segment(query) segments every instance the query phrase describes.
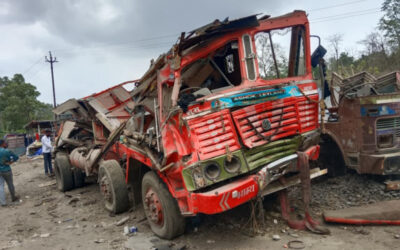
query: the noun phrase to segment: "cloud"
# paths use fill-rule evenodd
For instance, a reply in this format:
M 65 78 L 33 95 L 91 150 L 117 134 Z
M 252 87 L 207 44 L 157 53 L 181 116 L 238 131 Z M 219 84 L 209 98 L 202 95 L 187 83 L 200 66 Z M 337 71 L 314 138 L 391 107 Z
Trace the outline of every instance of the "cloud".
M 0 40 L 0 76 L 11 76 L 16 73 L 23 73 L 27 80 L 36 85 L 41 94 L 40 100 L 52 103 L 51 84 L 48 63 L 44 63 L 44 57 L 50 49 L 60 62 L 55 65 L 56 90 L 58 103 L 72 97 L 81 97 L 106 88 L 123 81 L 139 78 L 148 67 L 151 59 L 168 50 L 176 40 L 181 31 L 189 31 L 218 19 L 223 19 L 228 16 L 232 19 L 259 13 L 278 15 L 298 9 L 324 7 L 325 4 L 318 4 L 310 0 L 305 1 L 285 0 L 281 1 L 271 0 L 204 0 L 200 1 L 187 0 L 44 0 L 0 0 L 0 32 L 3 36 Z M 374 22 L 373 20 L 365 20 L 358 18 L 362 25 L 358 25 L 356 30 L 349 25 L 337 25 L 330 23 L 319 23 L 311 26 L 311 32 L 326 36 L 339 30 L 347 36 L 362 37 L 368 28 L 367 21 Z M 330 10 L 316 12 L 319 16 L 333 15 Z M 377 5 L 374 0 L 369 0 L 372 4 Z
M 154 37 L 160 34 L 173 34 L 193 29 L 217 18 L 223 19 L 228 15 L 235 17 L 259 13 L 259 8 L 267 3 L 271 9 L 275 9 L 280 5 L 278 1 L 266 1 L 256 0 L 245 3 L 239 0 L 233 1 L 224 0 L 218 1 L 205 0 L 201 1 L 188 1 L 182 0 L 160 1 L 153 0 L 143 1 L 132 1 L 124 0 L 120 1 L 94 0 L 79 1 L 73 0 L 46 1 L 42 0 L 33 1 L 27 0 L 6 0 L 3 4 L 6 13 L 0 13 L 0 21 L 8 23 L 29 24 L 39 21 L 51 34 L 62 38 L 69 43 L 82 46 L 103 43 L 130 41 L 148 37 Z

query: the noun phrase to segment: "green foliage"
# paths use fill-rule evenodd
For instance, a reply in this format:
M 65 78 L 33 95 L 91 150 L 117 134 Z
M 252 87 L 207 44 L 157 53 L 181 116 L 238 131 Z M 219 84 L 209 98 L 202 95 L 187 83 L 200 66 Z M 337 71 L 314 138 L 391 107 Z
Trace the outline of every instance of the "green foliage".
M 52 106 L 38 101 L 37 98 L 40 94 L 32 84 L 26 83 L 24 77 L 20 74 L 15 74 L 11 80 L 7 77 L 0 77 L 0 134 L 11 133 L 19 133 L 24 132 L 24 125 L 32 120 L 47 119 L 52 119 Z
M 378 24 L 379 31 L 374 31 L 367 35 L 364 39 L 359 42 L 364 48 L 359 57 L 357 58 L 351 56 L 347 53 L 340 53 L 340 56 L 334 56 L 327 59 L 329 67 L 329 71 L 334 71 L 345 77 L 347 77 L 363 71 L 366 71 L 375 75 L 381 75 L 393 71 L 400 70 L 400 0 L 385 0 L 382 5 L 382 10 L 384 11 L 384 15 L 380 20 Z M 338 52 L 340 48 L 331 45 L 331 50 L 334 52 Z
M 389 44 L 397 49 L 400 47 L 400 0 L 385 0 L 382 6 L 382 11 L 384 11 L 385 15 L 380 19 L 379 24 L 379 29 L 384 32 L 385 37 L 388 39 Z

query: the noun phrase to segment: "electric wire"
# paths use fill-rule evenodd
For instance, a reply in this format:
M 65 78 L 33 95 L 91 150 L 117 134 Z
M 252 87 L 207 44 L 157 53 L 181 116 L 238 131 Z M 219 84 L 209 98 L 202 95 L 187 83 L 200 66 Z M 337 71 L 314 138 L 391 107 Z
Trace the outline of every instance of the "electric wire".
M 346 17 L 359 14 L 367 13 L 371 13 L 380 12 L 380 9 L 378 8 L 370 8 L 372 9 L 368 9 L 357 11 L 348 12 L 334 15 L 322 17 L 317 18 L 313 19 L 310 20 L 312 21 L 318 21 L 328 19 L 337 18 Z
M 323 7 L 309 10 L 307 12 L 319 11 L 320 10 L 330 9 L 334 8 L 339 7 L 350 5 L 352 5 L 358 3 L 368 1 L 366 0 L 360 0 L 356 1 L 350 2 L 339 4 L 328 6 Z
M 346 16 L 338 17 L 334 18 L 336 17 L 326 19 L 318 20 L 310 20 L 310 23 L 317 23 L 333 21 L 341 20 L 350 18 L 358 16 L 368 15 L 373 14 L 379 13 L 382 11 L 370 11 L 372 12 L 368 12 L 356 14 Z
M 36 66 L 39 62 L 43 60 L 43 58 L 41 57 L 30 66 L 25 70 L 23 71 L 22 75 L 24 75 L 34 68 L 34 66 Z

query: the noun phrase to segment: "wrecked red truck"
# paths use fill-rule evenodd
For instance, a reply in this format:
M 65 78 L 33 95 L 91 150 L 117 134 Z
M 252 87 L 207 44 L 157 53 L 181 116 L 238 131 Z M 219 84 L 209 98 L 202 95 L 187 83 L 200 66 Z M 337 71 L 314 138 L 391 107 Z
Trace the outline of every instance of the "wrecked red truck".
M 286 15 L 273 18 L 265 16 L 259 18 L 255 15 L 231 21 L 217 21 L 187 33 L 182 33 L 178 42 L 167 52 L 151 63 L 149 70 L 139 80 L 118 85 L 96 94 L 78 100 L 72 99 L 56 108 L 55 114 L 70 113 L 75 118 L 64 123 L 57 140 L 57 151 L 55 160 L 58 188 L 63 191 L 81 186 L 85 176 L 97 176 L 107 210 L 117 213 L 125 211 L 130 205 L 129 199 L 135 203 L 142 202 L 148 221 L 154 233 L 161 237 L 170 239 L 183 233 L 185 228 L 185 217 L 200 214 L 214 214 L 226 211 L 258 197 L 285 189 L 300 182 L 299 171 L 306 174 L 305 179 L 314 178 L 327 172 L 318 168 L 308 170 L 308 159 L 317 160 L 319 153 L 319 98 L 317 85 L 312 76 L 309 24 L 305 11 L 295 11 Z

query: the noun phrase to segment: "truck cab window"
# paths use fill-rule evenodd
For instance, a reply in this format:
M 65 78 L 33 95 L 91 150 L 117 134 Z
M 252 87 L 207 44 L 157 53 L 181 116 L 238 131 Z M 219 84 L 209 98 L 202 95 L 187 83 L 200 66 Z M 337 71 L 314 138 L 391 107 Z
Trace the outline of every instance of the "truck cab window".
M 217 91 L 222 88 L 240 85 L 241 81 L 240 65 L 238 47 L 238 41 L 235 40 L 228 43 L 207 56 L 192 63 L 182 70 L 182 85 L 181 92 L 195 92 L 200 91 L 203 96 L 208 91 L 209 93 Z
M 292 77 L 306 74 L 305 66 L 304 27 L 300 26 L 260 32 L 255 35 L 255 39 L 256 51 L 259 68 L 259 73 L 261 78 L 266 80 L 271 79 Z

